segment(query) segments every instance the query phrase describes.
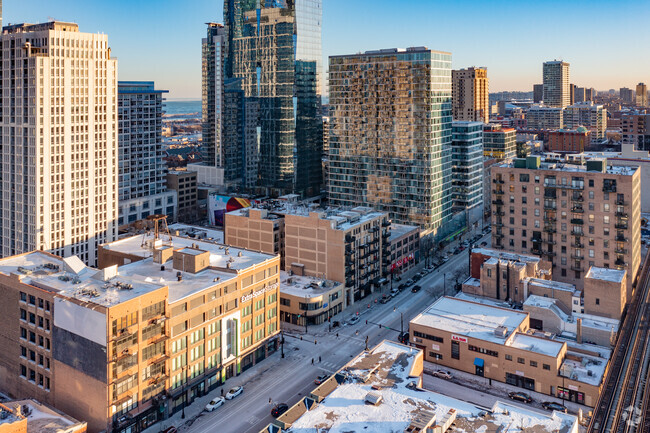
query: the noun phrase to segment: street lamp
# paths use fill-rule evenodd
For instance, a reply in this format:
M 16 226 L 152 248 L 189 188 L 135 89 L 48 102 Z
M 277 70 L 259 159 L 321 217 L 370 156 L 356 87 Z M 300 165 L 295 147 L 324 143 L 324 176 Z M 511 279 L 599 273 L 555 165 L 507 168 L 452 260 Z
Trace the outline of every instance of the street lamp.
M 281 330 L 281 358 L 283 358 L 285 357 L 284 350 L 284 341 L 283 330 Z

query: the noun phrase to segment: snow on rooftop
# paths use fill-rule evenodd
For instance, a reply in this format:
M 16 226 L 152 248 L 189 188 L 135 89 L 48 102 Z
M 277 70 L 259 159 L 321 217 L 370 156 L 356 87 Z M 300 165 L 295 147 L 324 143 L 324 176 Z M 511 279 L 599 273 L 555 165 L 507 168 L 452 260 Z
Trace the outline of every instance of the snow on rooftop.
M 491 257 L 507 260 L 520 262 L 525 263 L 537 263 L 542 260 L 538 257 L 529 255 L 506 252 L 500 250 L 496 250 L 487 248 L 472 248 L 471 252 L 480 254 Z
M 577 290 L 573 284 L 556 281 L 537 278 L 528 278 L 529 283 L 536 286 L 556 290 L 566 291 L 574 294 Z
M 352 372 L 363 373 L 371 369 L 375 372 L 368 376 L 368 381 L 364 382 L 351 378 L 340 384 L 320 402 L 316 404 L 291 423 L 286 433 L 314 433 L 326 431 L 330 433 L 392 433 L 405 431 L 412 421 L 425 411 L 434 412 L 437 422 L 444 422 L 448 413 L 452 410 L 456 411 L 455 431 L 476 432 L 500 431 L 518 433 L 520 428 L 530 428 L 539 433 L 548 432 L 572 433 L 577 431 L 577 420 L 575 416 L 562 414 L 537 412 L 498 401 L 491 408 L 485 408 L 437 393 L 411 386 L 421 378 L 421 371 L 413 378 L 415 360 L 423 355 L 420 350 L 388 341 L 384 341 L 367 353 L 362 353 L 344 367 L 340 373 Z M 369 392 L 381 395 L 381 403 L 377 406 L 366 404 L 365 399 Z
M 321 295 L 330 291 L 336 287 L 342 288 L 342 283 L 330 280 L 307 276 L 290 275 L 286 271 L 281 271 L 280 276 L 281 282 L 280 289 L 281 293 L 297 296 L 316 296 Z
M 505 339 L 495 335 L 496 328 L 503 327 L 507 329 L 506 339 L 524 321 L 528 314 L 523 312 L 476 303 L 456 298 L 442 297 L 411 321 L 412 323 L 446 331 L 471 338 L 498 343 L 503 343 Z
M 542 157 L 539 170 L 549 170 L 565 172 L 580 173 L 588 173 L 586 166 L 562 161 L 559 162 L 554 159 L 547 159 Z M 636 166 L 617 166 L 608 164 L 605 172 L 608 174 L 623 175 L 632 176 L 640 168 Z M 504 162 L 496 164 L 496 166 L 508 168 L 514 168 L 514 160 L 509 160 Z
M 517 333 L 507 344 L 508 346 L 548 356 L 555 357 L 558 355 L 563 346 L 563 343 L 551 340 L 519 333 Z
M 472 277 L 470 277 L 462 284 L 465 285 L 477 287 L 480 287 L 480 280 Z
M 391 223 L 389 235 L 389 239 L 391 242 L 407 234 L 411 233 L 415 233 L 419 230 L 417 226 L 401 224 Z
M 590 278 L 602 280 L 611 282 L 622 283 L 623 280 L 626 274 L 626 270 L 620 270 L 591 266 L 585 278 Z

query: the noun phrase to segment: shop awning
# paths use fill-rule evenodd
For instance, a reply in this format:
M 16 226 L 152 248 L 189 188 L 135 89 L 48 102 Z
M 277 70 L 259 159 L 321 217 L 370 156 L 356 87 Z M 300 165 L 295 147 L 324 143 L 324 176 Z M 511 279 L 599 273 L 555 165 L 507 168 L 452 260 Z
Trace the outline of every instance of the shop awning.
M 474 365 L 480 367 L 484 367 L 484 360 L 480 358 L 475 358 L 474 363 Z

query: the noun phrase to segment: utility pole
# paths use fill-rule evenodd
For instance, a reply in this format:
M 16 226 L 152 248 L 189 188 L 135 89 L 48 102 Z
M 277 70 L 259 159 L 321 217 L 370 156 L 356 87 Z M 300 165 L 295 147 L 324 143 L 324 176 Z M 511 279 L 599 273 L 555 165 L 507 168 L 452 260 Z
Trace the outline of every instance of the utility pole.
M 446 296 L 446 273 L 443 273 L 443 296 Z
M 284 350 L 284 341 L 283 330 L 281 330 L 281 358 L 283 358 L 285 357 Z
M 400 312 L 401 329 L 401 334 L 399 334 L 403 336 L 404 332 L 403 331 L 403 314 L 404 313 Z

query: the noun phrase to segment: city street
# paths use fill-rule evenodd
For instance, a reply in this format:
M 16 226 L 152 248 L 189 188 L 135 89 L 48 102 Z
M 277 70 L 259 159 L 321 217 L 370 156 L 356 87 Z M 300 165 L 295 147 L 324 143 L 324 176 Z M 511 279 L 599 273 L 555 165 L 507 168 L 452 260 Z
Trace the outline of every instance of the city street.
M 316 387 L 314 380 L 319 374 L 335 372 L 366 347 L 366 336 L 370 348 L 385 339 L 397 340 L 402 323 L 406 332 L 410 320 L 444 292 L 443 275 L 447 275 L 446 291 L 449 296 L 454 293 L 451 277 L 457 269 L 468 270 L 468 253 L 466 249 L 458 255 L 451 255 L 449 261 L 417 282 L 423 289 L 417 293 L 411 293 L 410 286 L 386 304 L 379 303 L 382 293 L 376 293 L 352 306 L 336 317 L 342 324 L 358 313 L 361 320 L 355 325 L 344 325 L 329 331 L 327 324 L 309 327 L 306 335 L 303 328 L 292 327 L 285 331 L 284 360 L 278 351 L 264 361 L 226 383 L 225 390 L 237 385 L 244 385 L 244 393 L 209 414 L 202 409 L 212 397 L 220 395 L 220 391 L 216 390 L 209 395 L 196 400 L 186 411 L 188 415 L 185 423 L 179 430 L 195 433 L 256 433 L 273 420 L 269 412 L 275 403 L 287 403 L 290 407 Z M 160 424 L 165 426 L 182 424 L 178 413 L 171 419 Z M 486 235 L 481 241 L 489 242 L 490 235 Z M 422 268 L 422 264 L 409 275 Z M 400 283 L 407 280 L 406 274 Z M 390 289 L 384 288 L 384 294 Z

